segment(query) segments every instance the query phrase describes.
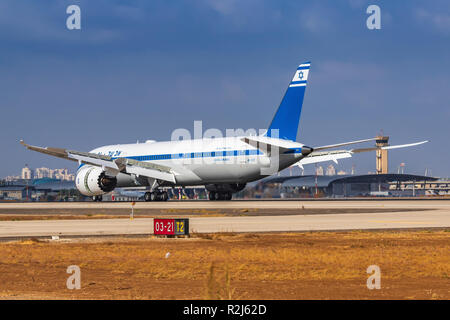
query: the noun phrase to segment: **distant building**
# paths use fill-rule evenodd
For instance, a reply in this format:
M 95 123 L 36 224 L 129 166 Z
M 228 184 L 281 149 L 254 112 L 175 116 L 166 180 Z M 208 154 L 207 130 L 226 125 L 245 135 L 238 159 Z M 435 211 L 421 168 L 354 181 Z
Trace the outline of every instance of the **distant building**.
M 69 170 L 65 168 L 63 169 L 56 169 L 52 170 L 53 172 L 53 178 L 61 180 L 69 181 L 73 181 L 75 180 L 75 176 L 74 175 L 69 173 L 68 171 Z
M 46 179 L 44 178 L 56 179 L 66 181 L 75 181 L 75 175 L 69 172 L 67 168 L 56 169 L 52 169 L 45 167 L 38 168 L 34 170 L 30 169 L 27 165 L 21 170 L 21 176 L 17 177 L 13 176 L 6 177 L 6 181 L 14 181 L 20 179 L 28 180 L 35 179 Z
M 316 175 L 321 176 L 325 175 L 324 174 L 324 171 L 322 166 L 318 166 L 316 169 Z
M 0 198 L 4 200 L 26 200 L 27 198 L 29 201 L 34 190 L 34 187 L 25 186 L 9 185 L 7 186 L 0 186 Z
M 326 171 L 326 175 L 328 176 L 332 176 L 336 175 L 336 171 L 333 165 L 331 164 L 327 167 Z
M 28 167 L 26 164 L 24 168 L 22 168 L 21 174 L 21 178 L 27 180 L 29 180 L 33 178 L 33 171 L 29 168 Z
M 316 176 L 312 175 L 285 177 L 272 177 L 263 181 L 264 185 L 272 186 L 273 189 L 284 194 L 284 197 L 314 197 L 318 194 L 327 197 L 368 197 L 379 196 L 402 197 L 427 196 L 446 196 L 450 195 L 450 180 L 441 179 L 417 175 L 403 174 L 369 174 L 371 175 L 323 176 Z
M 347 172 L 343 170 L 341 170 L 337 172 L 337 175 L 347 175 Z
M 4 180 L 8 182 L 19 180 L 21 177 L 19 176 L 6 176 Z
M 35 178 L 37 179 L 48 178 L 52 178 L 52 173 L 50 169 L 48 168 L 43 167 L 35 169 Z

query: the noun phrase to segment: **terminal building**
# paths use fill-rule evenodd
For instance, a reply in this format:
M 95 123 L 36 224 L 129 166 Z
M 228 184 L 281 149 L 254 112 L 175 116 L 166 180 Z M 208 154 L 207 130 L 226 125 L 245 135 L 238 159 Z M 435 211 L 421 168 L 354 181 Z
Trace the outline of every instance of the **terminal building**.
M 333 198 L 356 197 L 385 196 L 395 197 L 410 196 L 427 196 L 450 195 L 450 180 L 439 180 L 438 178 L 406 174 L 370 174 L 366 175 L 341 175 L 323 176 L 315 175 L 276 177 L 264 180 L 264 189 L 268 189 L 270 194 L 275 197 L 288 198 L 297 198 L 328 197 Z
M 26 201 L 27 199 L 31 199 L 32 194 L 35 192 L 35 188 L 23 185 L 3 185 L 5 186 L 0 186 L 0 200 L 15 200 Z
M 15 200 L 18 201 L 57 201 L 80 200 L 89 197 L 85 197 L 76 192 L 75 181 L 60 180 L 56 179 L 45 178 L 41 179 L 27 180 L 23 179 L 11 182 L 7 182 L 0 185 L 0 200 L 5 201 Z

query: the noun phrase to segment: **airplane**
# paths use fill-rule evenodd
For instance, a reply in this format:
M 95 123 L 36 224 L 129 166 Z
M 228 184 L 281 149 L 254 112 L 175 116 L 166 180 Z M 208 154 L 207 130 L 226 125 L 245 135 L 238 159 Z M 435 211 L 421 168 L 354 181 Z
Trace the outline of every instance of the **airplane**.
M 205 186 L 210 200 L 232 200 L 232 194 L 243 190 L 247 183 L 267 177 L 295 164 L 300 165 L 348 158 L 357 153 L 375 150 L 378 148 L 325 151 L 329 149 L 376 140 L 373 138 L 315 147 L 311 147 L 296 141 L 302 107 L 310 69 L 310 62 L 305 62 L 299 65 L 266 132 L 252 135 L 159 142 L 150 140 L 143 143 L 110 145 L 97 148 L 87 152 L 83 152 L 59 148 L 33 146 L 19 140 L 28 149 L 57 157 L 79 162 L 75 181 L 77 189 L 83 194 L 92 197 L 94 201 L 101 201 L 103 195 L 117 188 L 146 187 L 147 191 L 144 196 L 145 201 L 168 201 L 167 187 Z M 381 147 L 381 149 L 392 149 L 415 146 L 429 141 L 422 141 L 415 143 L 402 145 Z

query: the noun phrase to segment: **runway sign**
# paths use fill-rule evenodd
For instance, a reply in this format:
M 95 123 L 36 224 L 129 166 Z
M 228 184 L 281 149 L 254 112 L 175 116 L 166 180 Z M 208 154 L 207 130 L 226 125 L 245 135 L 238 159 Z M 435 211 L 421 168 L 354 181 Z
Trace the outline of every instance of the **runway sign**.
M 154 218 L 154 235 L 189 235 L 189 219 L 179 219 L 159 218 Z

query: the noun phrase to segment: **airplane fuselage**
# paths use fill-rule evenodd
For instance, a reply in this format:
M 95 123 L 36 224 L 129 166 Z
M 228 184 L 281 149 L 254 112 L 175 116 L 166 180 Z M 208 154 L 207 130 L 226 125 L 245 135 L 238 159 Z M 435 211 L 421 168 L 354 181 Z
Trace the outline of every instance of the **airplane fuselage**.
M 187 140 L 159 142 L 151 142 L 131 144 L 123 144 L 104 146 L 95 149 L 90 152 L 93 153 L 110 156 L 114 158 L 124 158 L 153 163 L 171 167 L 176 177 L 176 185 L 180 186 L 228 183 L 245 183 L 257 180 L 286 168 L 301 159 L 302 153 L 283 154 L 278 157 L 271 157 L 261 150 L 242 141 L 242 137 L 227 137 L 222 138 Z M 148 179 L 126 174 L 118 174 L 117 187 L 130 187 L 138 185 L 148 185 Z

